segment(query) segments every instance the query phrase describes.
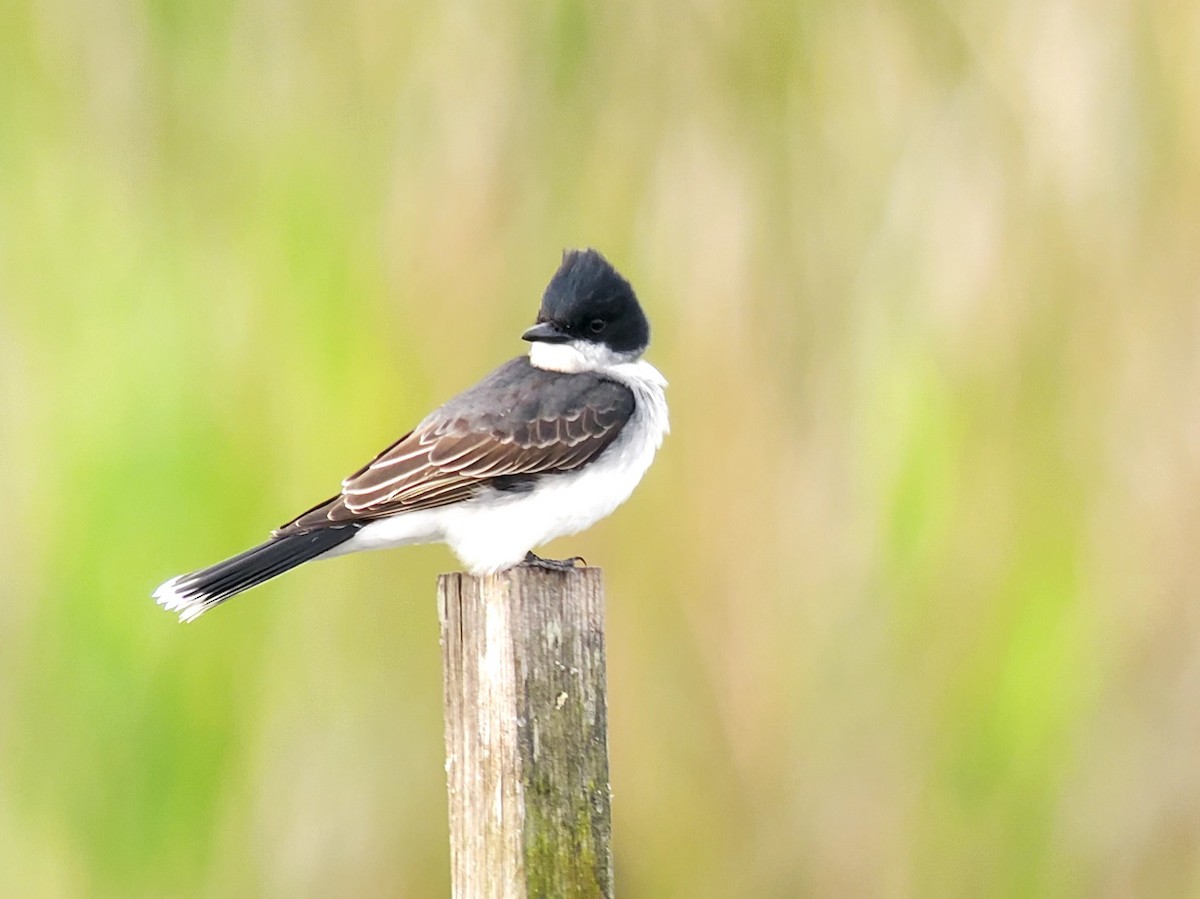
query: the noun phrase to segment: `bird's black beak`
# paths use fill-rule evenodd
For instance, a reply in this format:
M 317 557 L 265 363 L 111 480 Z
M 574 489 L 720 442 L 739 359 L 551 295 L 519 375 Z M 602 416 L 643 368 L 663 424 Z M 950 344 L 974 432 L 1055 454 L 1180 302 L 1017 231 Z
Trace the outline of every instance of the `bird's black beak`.
M 522 335 L 522 339 L 531 342 L 556 343 L 567 343 L 571 338 L 555 324 L 547 321 L 538 323 L 526 330 Z

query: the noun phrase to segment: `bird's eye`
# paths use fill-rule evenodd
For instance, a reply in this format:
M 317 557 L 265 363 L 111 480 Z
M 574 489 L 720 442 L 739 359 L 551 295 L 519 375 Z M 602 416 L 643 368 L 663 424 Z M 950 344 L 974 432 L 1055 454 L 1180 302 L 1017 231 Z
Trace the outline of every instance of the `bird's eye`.
M 598 334 L 604 330 L 606 326 L 606 322 L 602 319 L 597 318 L 592 320 L 589 324 L 589 329 L 593 334 Z

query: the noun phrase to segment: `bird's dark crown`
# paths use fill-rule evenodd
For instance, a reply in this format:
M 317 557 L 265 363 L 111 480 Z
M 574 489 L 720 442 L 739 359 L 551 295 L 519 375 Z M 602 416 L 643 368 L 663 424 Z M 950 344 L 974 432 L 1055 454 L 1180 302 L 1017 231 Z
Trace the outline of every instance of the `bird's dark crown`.
M 562 263 L 545 290 L 537 321 L 552 323 L 572 338 L 605 344 L 617 353 L 636 354 L 644 350 L 649 343 L 649 325 L 631 286 L 600 253 L 592 249 L 564 251 Z

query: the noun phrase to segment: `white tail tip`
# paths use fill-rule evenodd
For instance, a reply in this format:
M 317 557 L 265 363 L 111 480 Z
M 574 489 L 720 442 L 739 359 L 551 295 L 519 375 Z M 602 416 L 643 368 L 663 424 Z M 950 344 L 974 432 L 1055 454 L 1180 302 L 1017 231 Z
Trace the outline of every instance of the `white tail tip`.
M 165 610 L 178 613 L 181 623 L 193 621 L 207 609 L 207 597 L 202 593 L 188 590 L 181 575 L 172 578 L 160 585 L 153 593 L 153 597 Z

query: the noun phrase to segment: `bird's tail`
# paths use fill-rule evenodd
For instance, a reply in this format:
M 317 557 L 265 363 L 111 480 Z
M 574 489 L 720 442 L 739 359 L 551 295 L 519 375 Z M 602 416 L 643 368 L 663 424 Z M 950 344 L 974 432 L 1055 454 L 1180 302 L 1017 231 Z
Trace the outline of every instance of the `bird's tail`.
M 354 536 L 359 525 L 318 528 L 312 531 L 276 536 L 262 544 L 205 569 L 172 578 L 158 587 L 153 596 L 166 610 L 178 612 L 181 621 L 191 621 L 207 610 L 233 596 L 279 575 L 334 548 Z

